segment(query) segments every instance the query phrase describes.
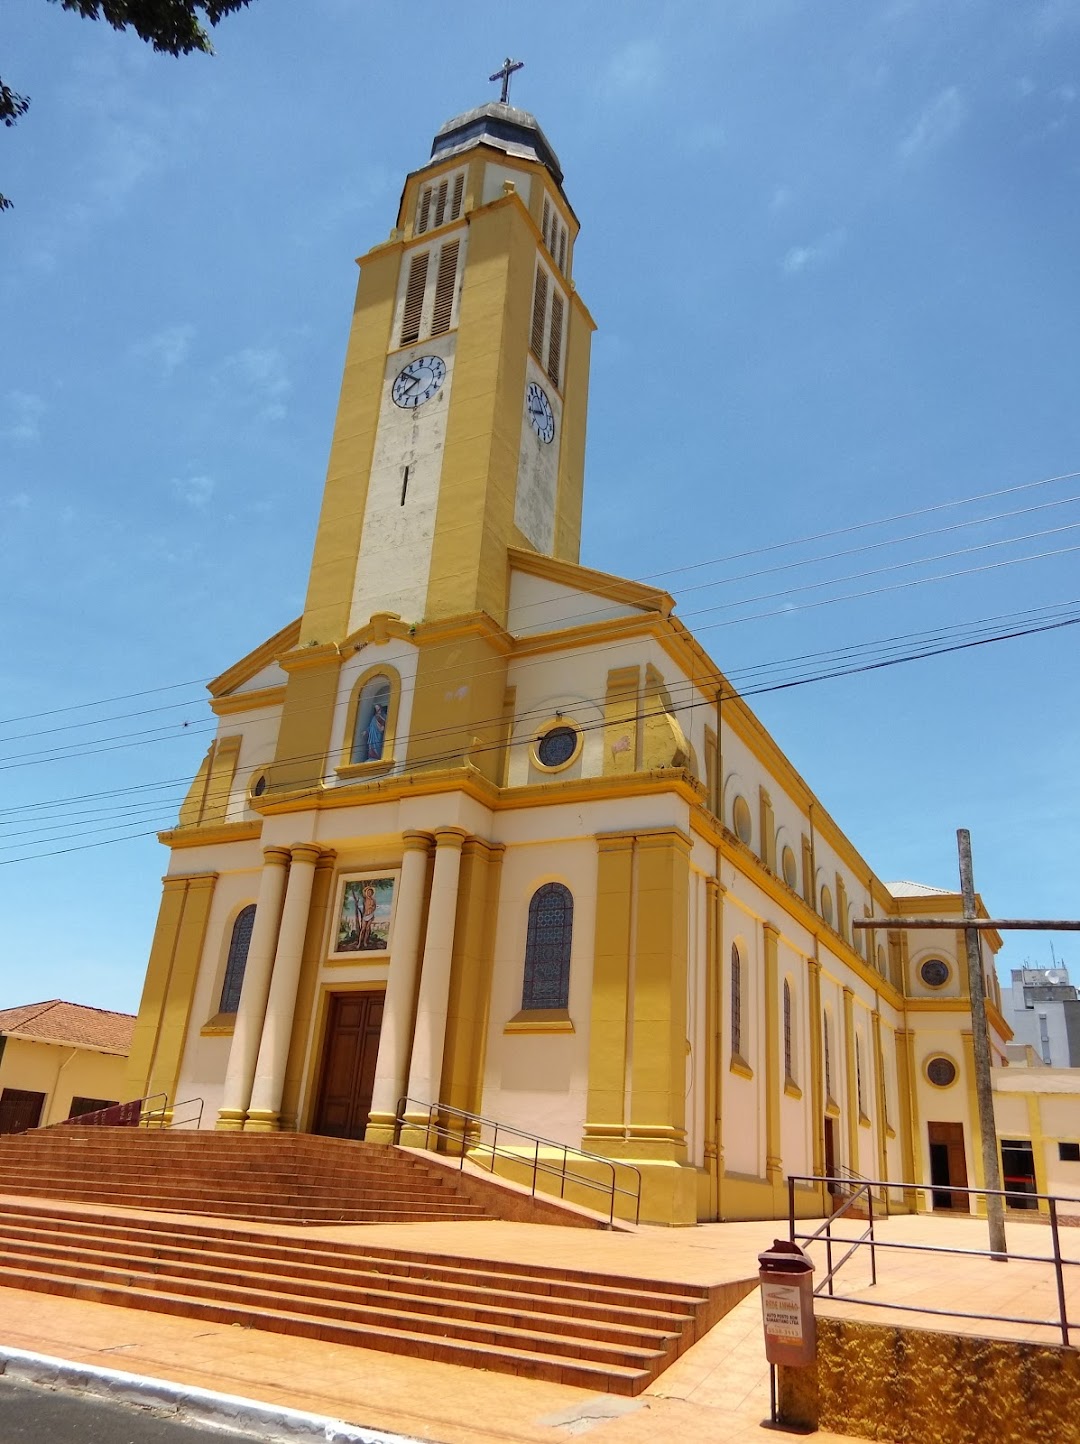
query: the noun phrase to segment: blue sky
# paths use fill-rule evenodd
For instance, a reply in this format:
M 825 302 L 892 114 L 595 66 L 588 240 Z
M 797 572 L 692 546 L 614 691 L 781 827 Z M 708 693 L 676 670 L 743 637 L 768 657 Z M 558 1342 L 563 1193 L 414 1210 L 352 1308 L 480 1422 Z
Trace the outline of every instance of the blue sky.
M 575 279 L 596 320 L 582 561 L 623 575 L 661 579 L 720 666 L 738 679 L 791 676 L 775 663 L 809 654 L 881 657 L 883 640 L 984 623 L 986 632 L 1080 613 L 1080 435 L 1075 345 L 1080 205 L 1080 9 L 1069 0 L 664 3 L 389 5 L 357 0 L 258 0 L 215 32 L 216 57 L 173 60 L 38 0 L 6 0 L 0 25 L 4 80 L 33 97 L 31 113 L 0 139 L 0 187 L 17 205 L 0 219 L 0 527 L 3 533 L 0 781 L 0 1007 L 54 995 L 105 1006 L 136 1008 L 167 856 L 152 834 L 169 823 L 207 743 L 202 684 L 300 611 L 361 252 L 391 229 L 401 182 L 445 119 L 495 93 L 485 79 L 507 53 L 526 59 L 512 98 L 536 113 L 559 154 L 582 227 Z M 760 716 L 880 876 L 955 885 L 955 828 L 972 829 L 978 885 L 999 916 L 1076 915 L 1078 631 L 1069 628 L 755 697 Z M 1049 961 L 1049 937 L 1008 941 L 1002 962 Z

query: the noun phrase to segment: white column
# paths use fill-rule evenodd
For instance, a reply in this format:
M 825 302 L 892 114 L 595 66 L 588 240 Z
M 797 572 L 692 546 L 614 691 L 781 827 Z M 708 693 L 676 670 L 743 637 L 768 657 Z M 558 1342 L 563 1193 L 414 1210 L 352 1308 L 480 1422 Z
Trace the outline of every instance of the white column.
M 278 936 L 289 856 L 288 848 L 268 847 L 264 849 L 264 863 L 252 932 L 227 1067 L 222 1102 L 216 1128 L 234 1131 L 242 1129 L 250 1097 L 270 985 L 270 977 Z
M 406 1090 L 413 1019 L 415 1009 L 421 921 L 432 837 L 426 832 L 406 831 L 393 939 L 369 1124 L 365 1136 L 368 1141 L 392 1142 L 398 1101 Z
M 459 827 L 443 827 L 435 829 L 436 849 L 412 1051 L 407 1088 L 408 1097 L 421 1103 L 438 1103 L 441 1083 L 462 846 L 468 834 Z M 427 1112 L 413 1103 L 406 1109 L 407 1117 L 426 1120 Z M 421 1141 L 411 1134 L 402 1142 Z
M 256 1066 L 245 1131 L 277 1131 L 282 1097 L 315 870 L 321 851 L 317 845 L 302 844 L 292 847 L 290 870 Z

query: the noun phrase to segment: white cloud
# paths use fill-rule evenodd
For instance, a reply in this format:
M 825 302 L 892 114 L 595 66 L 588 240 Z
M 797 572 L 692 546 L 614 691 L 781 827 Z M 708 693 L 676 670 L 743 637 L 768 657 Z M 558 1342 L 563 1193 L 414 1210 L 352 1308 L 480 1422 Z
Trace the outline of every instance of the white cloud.
M 181 324 L 164 328 L 132 347 L 132 355 L 138 359 L 148 361 L 160 370 L 164 376 L 169 376 L 188 359 L 196 328 L 190 324 Z
M 942 90 L 926 104 L 898 145 L 897 152 L 901 160 L 910 162 L 940 147 L 956 133 L 966 116 L 966 106 L 958 87 L 951 86 Z
M 665 67 L 659 46 L 653 41 L 635 41 L 629 43 L 611 57 L 603 74 L 603 88 L 609 96 L 639 95 L 656 90 L 663 76 Z
M 259 419 L 278 420 L 286 415 L 284 400 L 291 387 L 283 355 L 277 347 L 247 347 L 227 357 L 219 369 L 222 378 L 229 384 L 245 393 L 259 405 Z
M 833 259 L 845 245 L 847 238 L 846 229 L 840 228 L 828 233 L 811 244 L 793 247 L 787 252 L 781 262 L 781 269 L 786 276 L 794 276 L 818 267 Z
M 5 420 L 0 432 L 9 439 L 25 443 L 37 442 L 41 435 L 41 419 L 46 409 L 45 401 L 36 394 L 16 389 L 7 393 L 4 399 Z
M 173 478 L 171 485 L 178 498 L 193 509 L 201 510 L 206 507 L 215 490 L 215 482 L 213 478 L 204 474 L 181 478 Z

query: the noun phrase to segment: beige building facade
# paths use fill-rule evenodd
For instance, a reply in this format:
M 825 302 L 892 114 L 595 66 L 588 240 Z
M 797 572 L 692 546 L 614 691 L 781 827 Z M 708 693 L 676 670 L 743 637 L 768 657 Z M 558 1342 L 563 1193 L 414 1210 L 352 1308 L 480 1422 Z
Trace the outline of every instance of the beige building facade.
M 119 1102 L 129 1097 L 129 1052 L 135 1019 L 132 1015 L 82 1006 L 57 999 L 0 1010 L 0 1133 L 19 1132 L 29 1128 L 48 1126 Z
M 670 1223 L 783 1214 L 788 1176 L 847 1170 L 876 1180 L 982 1183 L 962 934 L 855 930 L 864 916 L 962 916 L 957 893 L 880 880 L 658 589 L 579 565 L 591 318 L 572 280 L 578 225 L 554 151 L 531 115 L 496 103 L 455 118 L 437 134 L 430 160 L 407 177 L 390 239 L 364 255 L 304 613 L 210 684 L 219 730 L 170 833 L 170 861 L 133 1044 L 128 1093 L 204 1099 L 204 1125 L 229 1130 L 303 1130 L 390 1141 L 402 1099 L 407 1122 L 440 1103 L 636 1166 L 643 1175 L 643 1217 Z M 1001 939 L 982 933 L 994 1061 L 1008 1042 L 992 960 Z M 800 1189 L 800 1208 L 820 1211 L 820 1190 Z

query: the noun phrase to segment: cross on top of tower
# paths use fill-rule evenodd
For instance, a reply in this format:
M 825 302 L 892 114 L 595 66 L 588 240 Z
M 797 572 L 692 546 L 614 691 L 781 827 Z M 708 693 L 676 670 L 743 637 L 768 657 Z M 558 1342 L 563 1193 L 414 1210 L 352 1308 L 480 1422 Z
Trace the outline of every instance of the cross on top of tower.
M 524 62 L 507 57 L 504 61 L 503 66 L 489 77 L 490 82 L 501 81 L 501 90 L 500 103 L 509 104 L 509 92 L 511 75 L 524 67 Z

